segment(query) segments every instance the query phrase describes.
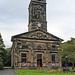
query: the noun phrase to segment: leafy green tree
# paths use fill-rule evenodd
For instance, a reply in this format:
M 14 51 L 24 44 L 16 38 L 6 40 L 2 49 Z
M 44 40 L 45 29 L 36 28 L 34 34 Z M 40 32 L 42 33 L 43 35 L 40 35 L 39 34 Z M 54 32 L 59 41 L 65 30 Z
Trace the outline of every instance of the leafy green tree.
M 3 60 L 1 56 L 0 57 L 0 69 L 3 69 Z
M 65 63 L 65 56 L 69 57 L 68 58 L 68 63 L 72 63 L 74 68 L 75 58 L 75 38 L 70 38 L 72 39 L 68 41 L 61 44 L 60 48 L 64 50 L 58 52 L 62 55 L 62 62 Z
M 5 51 L 4 47 L 5 47 L 1 34 L 0 35 L 0 69 L 2 69 L 4 64 L 3 61 L 5 53 L 3 52 Z
M 6 57 L 5 62 L 5 66 L 11 66 L 11 48 L 7 48 L 6 51 Z
M 0 69 L 3 69 L 3 60 L 1 55 L 2 51 L 0 51 Z
M 2 70 L 3 66 L 11 66 L 11 48 L 7 48 L 5 49 L 4 41 L 3 40 L 1 34 L 0 35 L 0 67 Z
M 0 32 L 0 47 L 3 48 L 5 47 L 1 34 Z

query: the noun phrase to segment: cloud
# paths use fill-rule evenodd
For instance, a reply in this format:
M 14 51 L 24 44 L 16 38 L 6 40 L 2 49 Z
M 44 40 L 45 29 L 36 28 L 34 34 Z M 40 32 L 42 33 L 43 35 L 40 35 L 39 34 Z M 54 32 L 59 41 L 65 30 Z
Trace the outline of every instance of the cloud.
M 4 42 L 5 42 L 6 47 L 11 47 L 11 36 L 16 35 L 20 33 L 22 33 L 26 31 L 27 31 L 28 19 L 28 5 L 30 1 L 31 0 L 24 1 L 26 0 L 19 1 L 21 0 L 0 0 L 0 31 L 3 37 Z
M 0 31 L 2 35 L 4 42 L 6 46 L 7 47 L 11 47 L 11 37 L 18 34 L 23 33 L 27 31 L 27 25 L 24 24 L 26 23 L 20 22 L 22 23 L 18 22 L 20 23 L 14 24 L 14 27 L 13 24 L 10 26 L 6 25 L 5 27 L 4 25 L 0 27 L 3 29 L 0 29 Z
M 28 8 L 30 1 L 31 0 L 0 0 L 0 31 L 3 37 L 6 47 L 11 47 L 11 36 L 26 32 L 28 30 L 27 25 L 28 27 Z M 65 40 L 66 42 L 69 38 L 70 40 L 70 37 L 75 37 L 75 20 L 74 22 L 75 18 L 75 0 L 47 0 L 47 20 L 48 32 L 53 34 Z
M 57 36 L 61 37 L 62 38 L 66 41 L 69 39 L 71 38 L 69 37 L 74 37 L 75 35 L 74 36 L 75 28 L 75 20 L 74 22 L 75 18 L 75 0 L 47 0 L 47 6 L 48 10 L 47 8 L 47 13 L 48 17 L 47 15 L 48 25 L 48 31 L 56 35 Z

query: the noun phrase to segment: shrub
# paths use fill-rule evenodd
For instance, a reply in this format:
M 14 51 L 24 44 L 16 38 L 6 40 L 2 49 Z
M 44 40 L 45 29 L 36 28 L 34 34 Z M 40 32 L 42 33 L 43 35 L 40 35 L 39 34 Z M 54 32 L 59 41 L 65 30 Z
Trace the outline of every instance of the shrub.
M 75 68 L 74 67 L 73 72 L 75 72 Z
M 70 67 L 69 70 L 71 73 L 73 71 L 72 67 Z
M 3 69 L 3 61 L 2 63 L 3 60 L 0 56 L 0 69 Z
M 57 71 L 53 69 L 49 70 L 48 69 L 47 73 L 56 73 Z
M 73 68 L 71 66 L 69 69 L 70 72 L 75 72 L 75 69 L 71 69 Z
M 62 70 L 64 69 L 60 68 L 56 70 L 58 71 L 56 72 L 60 72 L 59 73 L 64 71 Z

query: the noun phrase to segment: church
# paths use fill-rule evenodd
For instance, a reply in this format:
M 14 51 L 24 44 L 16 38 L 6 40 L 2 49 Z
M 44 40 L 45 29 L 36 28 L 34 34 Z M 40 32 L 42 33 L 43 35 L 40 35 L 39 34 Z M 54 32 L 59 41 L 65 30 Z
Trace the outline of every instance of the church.
M 46 0 L 31 0 L 29 6 L 29 17 L 28 32 L 22 33 L 14 36 L 13 35 L 11 40 L 12 42 L 11 57 L 11 67 L 16 68 L 14 69 L 19 68 L 26 68 L 35 67 L 33 68 L 38 67 L 53 67 L 53 66 L 57 67 L 61 67 L 62 63 L 61 65 L 61 58 L 58 53 L 58 52 L 60 45 L 60 44 L 63 40 L 60 38 L 52 34 L 47 32 L 47 28 L 46 13 Z

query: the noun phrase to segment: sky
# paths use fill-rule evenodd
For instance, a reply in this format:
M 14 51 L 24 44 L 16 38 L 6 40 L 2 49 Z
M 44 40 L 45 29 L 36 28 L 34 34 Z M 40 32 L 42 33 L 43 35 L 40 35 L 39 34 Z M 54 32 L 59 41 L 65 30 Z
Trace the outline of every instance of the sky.
M 31 0 L 0 0 L 0 32 L 4 41 L 5 44 L 8 49 L 9 46 L 10 48 L 12 44 L 11 39 L 12 36 L 15 35 L 29 31 L 28 30 L 28 18 L 29 20 L 28 13 L 28 7 Z M 75 0 L 48 0 L 46 1 L 47 3 L 47 8 L 46 6 L 47 12 L 46 10 L 47 14 L 47 31 L 52 34 L 61 38 L 64 39 L 64 42 L 68 40 L 70 40 L 71 37 L 75 38 Z

